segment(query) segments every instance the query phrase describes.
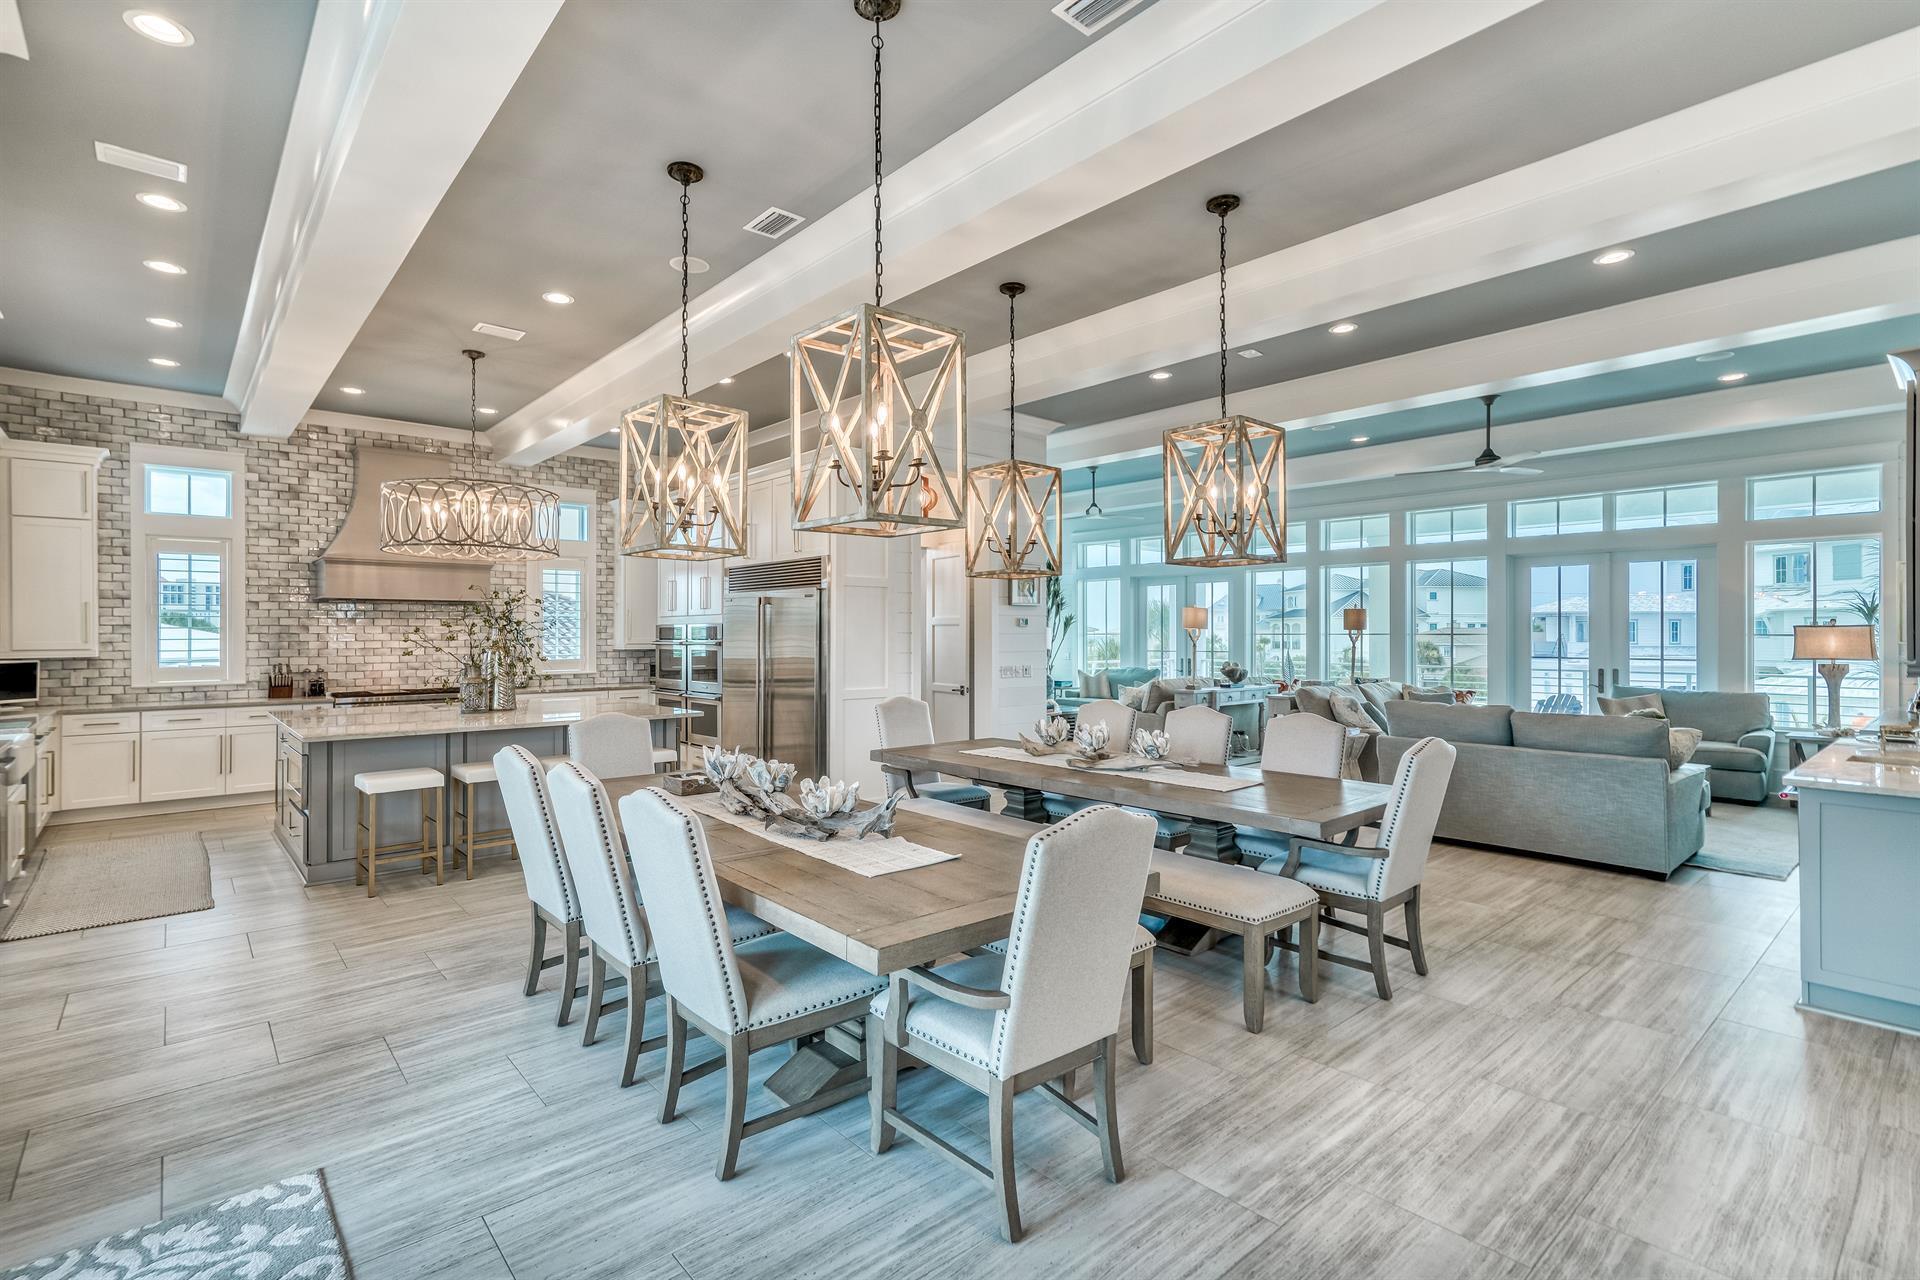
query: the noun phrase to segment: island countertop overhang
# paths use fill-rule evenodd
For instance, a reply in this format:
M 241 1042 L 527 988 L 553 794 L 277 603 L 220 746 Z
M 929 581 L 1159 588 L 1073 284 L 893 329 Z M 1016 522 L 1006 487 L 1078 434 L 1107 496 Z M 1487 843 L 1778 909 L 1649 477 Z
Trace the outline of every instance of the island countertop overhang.
M 547 702 L 535 694 L 512 710 L 464 713 L 452 703 L 374 705 L 277 712 L 272 717 L 286 734 L 304 743 L 433 736 L 519 729 L 561 728 L 599 714 L 624 714 L 648 721 L 687 719 L 699 714 L 688 709 L 605 698 L 572 698 Z

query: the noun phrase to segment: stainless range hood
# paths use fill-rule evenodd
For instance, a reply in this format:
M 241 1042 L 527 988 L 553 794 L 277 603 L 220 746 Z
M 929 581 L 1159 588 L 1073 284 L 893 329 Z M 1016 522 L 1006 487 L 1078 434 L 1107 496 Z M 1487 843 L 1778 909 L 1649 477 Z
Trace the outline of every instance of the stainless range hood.
M 447 602 L 469 602 L 481 598 L 488 588 L 492 565 L 442 561 L 385 553 L 381 548 L 380 485 L 387 480 L 452 476 L 454 460 L 447 454 L 429 454 L 360 445 L 356 447 L 354 485 L 346 517 L 330 546 L 315 562 L 315 599 L 323 601 L 378 600 Z

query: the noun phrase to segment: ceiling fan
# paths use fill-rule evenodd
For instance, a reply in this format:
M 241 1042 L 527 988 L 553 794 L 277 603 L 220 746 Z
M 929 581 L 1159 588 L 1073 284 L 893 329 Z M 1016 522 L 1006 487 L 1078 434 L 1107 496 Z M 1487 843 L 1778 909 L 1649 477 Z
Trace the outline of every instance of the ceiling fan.
M 1481 452 L 1469 462 L 1451 463 L 1415 469 L 1401 474 L 1419 474 L 1464 471 L 1488 471 L 1509 476 L 1533 476 L 1544 474 L 1540 468 L 1516 465 L 1539 455 L 1537 451 L 1525 452 L 1504 458 L 1493 450 L 1491 443 L 1492 415 L 1494 402 L 1499 398 L 1497 394 L 1486 394 L 1479 397 L 1485 409 L 1485 443 Z

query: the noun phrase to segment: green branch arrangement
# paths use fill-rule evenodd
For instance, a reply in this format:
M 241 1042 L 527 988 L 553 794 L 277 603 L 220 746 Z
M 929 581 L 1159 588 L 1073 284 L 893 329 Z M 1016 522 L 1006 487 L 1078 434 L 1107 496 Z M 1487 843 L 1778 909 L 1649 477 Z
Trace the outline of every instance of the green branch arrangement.
M 413 657 L 425 651 L 439 654 L 459 668 L 478 667 L 490 677 L 503 678 L 519 689 L 546 677 L 539 671 L 541 624 L 538 604 L 525 589 L 493 589 L 480 600 L 463 603 L 456 614 L 439 619 L 436 624 L 416 624 L 407 634 L 403 656 Z

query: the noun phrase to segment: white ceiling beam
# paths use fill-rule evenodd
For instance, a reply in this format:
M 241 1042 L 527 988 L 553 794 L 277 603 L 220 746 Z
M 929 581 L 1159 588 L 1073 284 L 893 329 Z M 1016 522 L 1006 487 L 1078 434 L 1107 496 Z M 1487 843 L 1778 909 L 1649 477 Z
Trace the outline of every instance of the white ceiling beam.
M 887 284 L 892 297 L 904 296 L 982 262 L 1388 75 L 1531 6 L 1530 0 L 1185 0 L 1150 8 L 886 177 Z M 871 204 L 863 192 L 808 226 L 695 300 L 690 317 L 695 386 L 749 367 L 784 351 L 793 332 L 870 296 Z M 625 408 L 671 384 L 678 371 L 677 314 L 662 320 L 493 427 L 497 456 L 525 465 L 603 435 Z
M 27 60 L 29 56 L 22 19 L 18 7 L 18 0 L 0 0 L 0 54 Z
M 1835 56 L 1565 152 L 1231 268 L 1228 319 L 1243 342 L 1311 328 L 1669 230 L 1920 159 L 1920 28 Z M 1210 274 L 1157 294 L 1021 339 L 1022 395 L 1030 402 L 1150 371 L 1213 351 L 1217 279 Z
M 1231 409 L 1299 431 L 1391 412 L 1462 401 L 1484 394 L 1557 383 L 1920 312 L 1920 237 L 1911 237 L 1281 383 L 1234 393 Z M 1217 402 L 1207 398 L 1091 427 L 1062 429 L 1048 438 L 1047 461 L 1068 467 L 1157 452 L 1165 429 L 1215 416 Z
M 363 5 L 331 3 L 318 6 L 225 392 L 242 411 L 242 433 L 286 437 L 295 430 L 399 267 L 541 40 L 562 0 L 471 0 L 457 5 L 428 0 L 369 0 Z

